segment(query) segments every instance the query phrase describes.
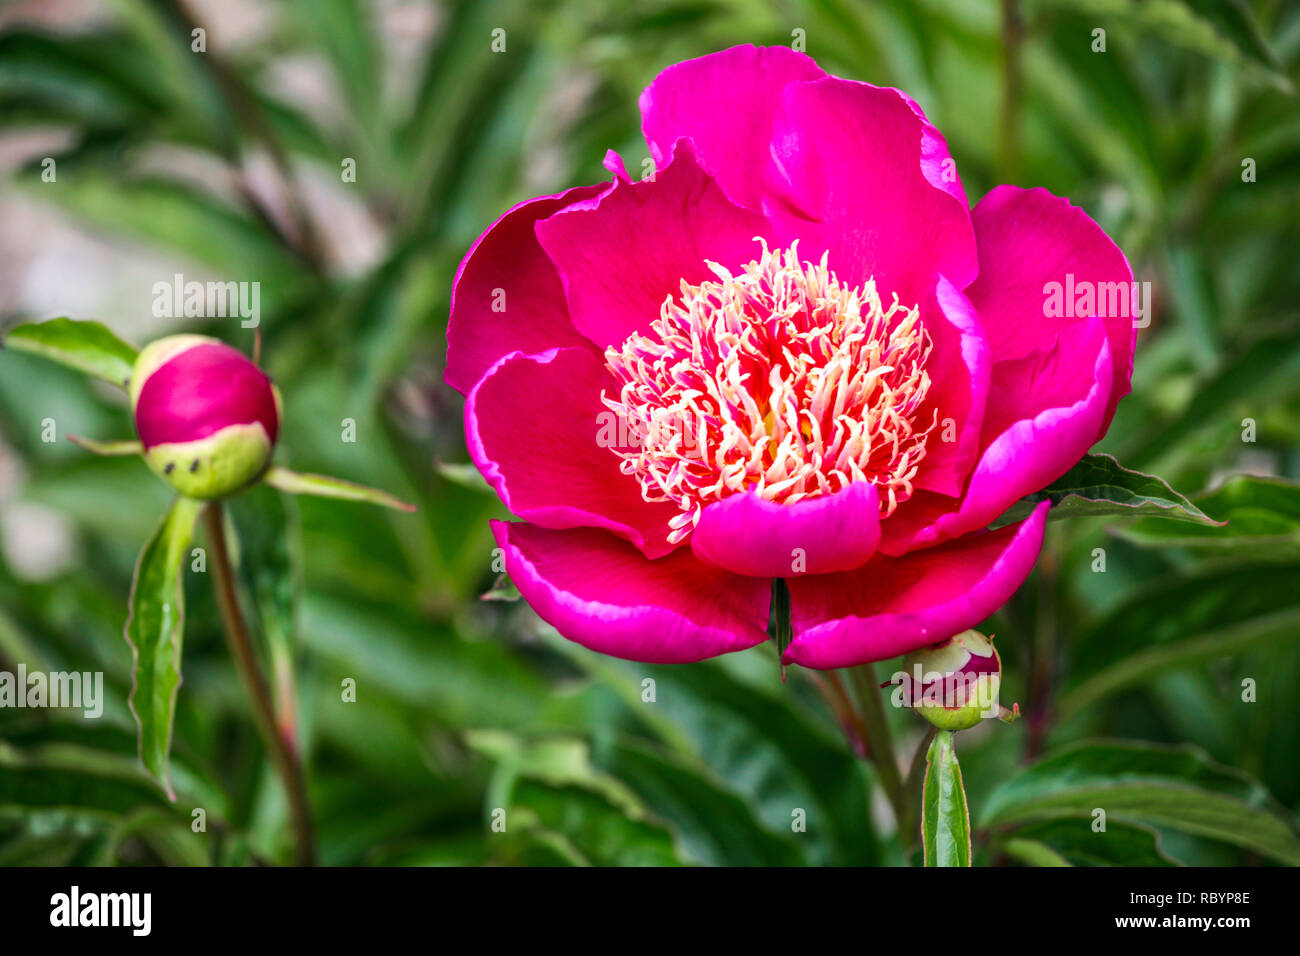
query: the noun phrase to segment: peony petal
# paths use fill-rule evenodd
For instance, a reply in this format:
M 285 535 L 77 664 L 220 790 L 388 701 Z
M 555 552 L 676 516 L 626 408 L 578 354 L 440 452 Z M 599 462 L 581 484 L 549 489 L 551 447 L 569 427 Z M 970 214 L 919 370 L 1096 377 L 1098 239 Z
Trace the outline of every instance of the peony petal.
M 196 442 L 213 436 L 231 426 L 260 424 L 271 445 L 277 441 L 280 418 L 279 399 L 269 377 L 243 353 L 222 342 L 196 336 L 176 341 L 178 348 L 168 350 L 166 358 L 141 381 L 133 403 L 136 430 L 146 451 L 158 445 Z
M 493 534 L 505 554 L 506 571 L 526 601 L 565 637 L 600 653 L 648 663 L 689 663 L 765 642 L 771 592 L 768 581 L 739 577 L 701 563 L 686 548 L 652 562 L 624 541 L 595 529 L 549 530 L 528 524 L 492 521 Z
M 786 85 L 775 122 L 765 208 L 783 245 L 802 237 L 805 256 L 827 248 L 831 266 L 842 279 L 858 285 L 873 276 L 886 303 L 895 292 L 906 306 L 915 305 L 925 297 L 939 275 L 945 275 L 957 289 L 964 289 L 977 275 L 977 252 L 966 199 L 942 136 L 925 119 L 914 102 L 896 90 L 831 77 Z
M 445 378 L 449 385 L 465 395 L 497 360 L 515 350 L 529 355 L 557 347 L 588 345 L 569 322 L 563 286 L 553 264 L 538 245 L 534 231 L 535 223 L 574 203 L 594 197 L 610 187 L 609 183 L 574 188 L 560 194 L 532 199 L 513 207 L 479 237 L 462 261 L 454 281 L 447 335 L 448 348 Z
M 751 493 L 735 495 L 704 507 L 690 540 L 693 553 L 710 564 L 742 575 L 771 578 L 845 571 L 858 567 L 874 553 L 880 536 L 878 496 L 875 485 L 859 481 L 831 495 L 803 499 L 793 504 L 775 503 Z
M 1041 547 L 1048 506 L 1044 501 L 1024 521 L 995 531 L 970 535 L 942 546 L 893 559 L 879 554 L 857 570 L 835 575 L 794 578 L 789 581 L 795 636 L 785 652 L 785 661 L 821 670 L 887 659 L 941 641 L 980 622 L 1005 603 L 1028 575 Z
M 812 59 L 787 47 L 756 47 L 748 44 L 679 63 L 665 69 L 641 95 L 642 128 L 653 160 L 661 169 L 679 138 L 690 138 L 701 167 L 708 172 L 733 202 L 756 211 L 761 210 L 764 173 L 769 161 L 773 122 L 783 88 L 789 83 L 823 78 L 825 74 Z
M 1103 318 L 1113 363 L 1104 415 L 1088 446 L 1105 434 L 1120 399 L 1130 391 L 1136 328 L 1131 312 L 1132 273 L 1124 254 L 1096 223 L 1079 208 L 1045 190 L 1001 185 L 983 198 L 972 214 L 979 250 L 980 276 L 966 292 L 981 316 L 995 364 L 1046 350 L 1064 330 L 1099 315 Z M 1048 283 L 1060 285 L 1062 305 L 1067 288 L 1093 290 L 1094 307 L 1080 315 L 1051 317 L 1048 311 Z M 1005 400 L 1020 400 L 1023 418 L 1042 409 L 1032 391 Z M 1090 367 L 1096 354 L 1079 354 L 1078 361 Z M 1075 294 L 1069 304 L 1088 305 Z
M 991 360 L 978 315 L 969 300 L 945 278 L 940 277 L 932 294 L 921 306 L 922 321 L 933 342 L 933 350 L 925 367 L 932 381 L 926 401 L 917 412 L 916 421 L 923 422 L 938 421 L 927 442 L 926 453 L 914 482 L 916 488 L 953 496 L 960 495 L 980 451 L 979 438 L 989 392 Z
M 981 443 L 986 444 L 961 501 L 923 492 L 904 503 L 884 522 L 880 551 L 895 556 L 957 537 L 987 526 L 1018 499 L 1039 490 L 1070 469 L 1092 444 L 1103 419 L 1112 378 L 1112 367 L 1106 331 L 1100 318 L 1068 327 L 1045 351 L 995 365 Z M 1043 411 L 1020 419 L 1026 397 Z M 1090 366 L 1080 366 L 1077 356 L 1092 356 Z
M 647 182 L 619 182 L 596 200 L 577 205 L 536 224 L 538 239 L 557 267 L 564 282 L 572 324 L 600 348 L 622 343 L 632 332 L 645 331 L 660 314 L 662 304 L 670 296 L 678 294 L 683 279 L 693 283 L 715 278 L 704 260 L 712 260 L 734 270 L 762 254 L 756 238 L 771 233 L 762 216 L 734 205 L 698 165 L 688 141 L 679 141 L 671 162 Z
M 600 403 L 602 389 L 617 395 L 617 384 L 587 347 L 556 349 L 529 357 L 515 352 L 496 363 L 474 388 L 466 403 L 466 434 L 471 457 L 513 514 L 547 528 L 600 527 L 625 537 L 652 558 L 665 554 L 674 547 L 667 543 L 668 521 L 679 512 L 675 505 L 644 502 L 636 479 L 619 471 L 620 460 L 613 450 L 597 443 L 603 429 L 617 434 L 612 414 Z

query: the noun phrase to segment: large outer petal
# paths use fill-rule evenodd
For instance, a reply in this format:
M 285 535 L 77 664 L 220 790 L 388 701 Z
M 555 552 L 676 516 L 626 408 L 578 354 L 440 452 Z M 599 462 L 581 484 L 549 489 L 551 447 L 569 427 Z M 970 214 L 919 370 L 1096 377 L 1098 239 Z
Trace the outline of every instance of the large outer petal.
M 527 524 L 493 521 L 492 528 L 499 546 L 504 550 L 506 571 L 527 602 L 565 637 L 603 654 L 650 663 L 684 663 L 751 647 L 766 640 L 770 587 L 767 581 L 733 575 L 700 562 L 686 548 L 652 562 L 622 540 L 595 529 L 553 531 Z
M 535 223 L 574 203 L 593 198 L 611 186 L 607 183 L 573 188 L 557 195 L 534 198 L 512 208 L 478 238 L 461 263 L 453 285 L 448 331 L 448 348 L 445 378 L 448 384 L 465 395 L 495 362 L 512 351 L 533 354 L 557 347 L 587 345 L 569 321 L 563 286 L 554 266 L 539 245 L 534 232 Z
M 715 277 L 704 261 L 710 259 L 734 270 L 759 256 L 761 248 L 755 237 L 771 235 L 764 217 L 733 204 L 698 164 L 687 140 L 678 142 L 671 162 L 650 181 L 630 183 L 619 181 L 601 197 L 573 206 L 537 224 L 536 235 L 564 280 L 570 315 L 574 326 L 601 349 L 623 342 L 633 332 L 644 332 L 657 317 L 666 298 L 679 293 L 682 280 L 695 283 Z
M 960 501 L 922 492 L 903 504 L 883 525 L 880 550 L 893 556 L 954 538 L 987 526 L 1018 499 L 1041 489 L 1073 466 L 1092 443 L 1104 414 L 1112 367 L 1109 346 L 1099 319 L 1090 320 L 1048 351 L 995 366 L 983 440 L 988 442 Z M 1081 371 L 1075 367 L 1075 352 L 1093 356 L 1084 382 L 1080 380 Z M 1020 398 L 1042 406 L 1043 410 L 1021 419 Z
M 690 539 L 693 552 L 705 562 L 743 575 L 770 578 L 843 571 L 858 567 L 874 553 L 880 537 L 878 497 L 875 485 L 859 481 L 833 494 L 804 499 L 792 504 L 775 503 L 751 493 L 735 495 L 706 506 Z
M 1125 296 L 1092 312 L 1103 319 L 1112 360 L 1112 379 L 1104 415 L 1093 441 L 1104 436 L 1120 399 L 1130 391 L 1137 328 L 1128 311 L 1132 272 L 1124 253 L 1084 211 L 1042 188 L 1028 189 L 1006 185 L 995 188 L 979 202 L 972 215 L 979 249 L 980 276 L 966 292 L 980 314 L 996 362 L 1022 358 L 1042 349 L 1066 327 L 1092 317 L 1048 318 L 1045 312 L 1047 282 L 1065 283 L 1071 274 L 1076 285 L 1085 281 L 1102 290 L 1122 282 Z
M 585 347 L 552 350 L 536 355 L 510 354 L 494 365 L 472 390 L 466 405 L 466 435 L 472 459 L 515 515 L 547 528 L 602 527 L 623 536 L 653 558 L 673 549 L 667 542 L 668 521 L 679 512 L 672 504 L 644 502 L 637 479 L 622 473 L 614 451 L 597 443 L 606 417 L 614 415 L 600 403 L 602 389 L 617 396 L 617 385 L 599 360 Z
M 1075 282 L 1128 283 L 1132 277 L 1122 253 L 1091 219 L 1067 202 L 1040 189 L 1028 190 L 1004 186 L 992 191 L 976 208 L 975 221 L 980 252 L 980 277 L 966 292 L 977 309 L 994 363 L 977 464 L 959 501 L 922 491 L 903 504 L 884 524 L 881 550 L 894 555 L 947 540 L 986 526 L 1020 497 L 1035 492 L 1068 470 L 1105 433 L 1119 397 L 1129 392 L 1135 330 L 1128 316 L 1050 318 L 1045 315 L 1046 285 L 1073 275 Z
M 774 126 L 765 208 L 783 245 L 802 238 L 801 250 L 812 259 L 822 248 L 830 251 L 830 265 L 841 278 L 857 285 L 874 276 L 886 303 L 894 292 L 908 306 L 918 304 L 941 274 L 961 291 L 977 274 L 977 255 L 967 202 L 943 137 L 926 120 L 915 103 L 897 90 L 829 77 L 820 80 L 786 84 Z
M 857 570 L 835 575 L 796 578 L 789 581 L 795 637 L 786 650 L 784 661 L 822 670 L 887 659 L 947 638 L 978 623 L 1005 603 L 1028 575 L 1041 547 L 1047 508 L 1045 501 L 1025 521 L 995 531 L 971 535 L 941 546 L 896 558 L 878 555 Z
M 926 453 L 914 482 L 916 488 L 951 496 L 960 495 L 980 451 L 979 437 L 989 395 L 991 370 L 990 352 L 975 306 L 942 275 L 930 295 L 919 304 L 922 323 L 931 337 L 933 349 L 925 368 L 932 381 L 926 401 L 916 413 L 916 422 L 938 422 L 927 441 Z
M 653 160 L 662 168 L 679 138 L 690 137 L 700 164 L 734 202 L 756 211 L 761 209 L 763 181 L 770 154 L 773 121 L 781 99 L 782 89 L 788 84 L 826 76 L 811 58 L 785 47 L 757 47 L 747 44 L 679 63 L 665 69 L 641 95 L 642 128 Z

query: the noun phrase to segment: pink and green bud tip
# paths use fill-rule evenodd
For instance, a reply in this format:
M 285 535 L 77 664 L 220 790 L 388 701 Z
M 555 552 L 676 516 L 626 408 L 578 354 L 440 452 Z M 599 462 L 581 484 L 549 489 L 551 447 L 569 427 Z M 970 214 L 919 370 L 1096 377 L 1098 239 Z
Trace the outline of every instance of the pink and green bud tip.
M 153 342 L 141 352 L 133 368 L 129 390 L 136 428 L 149 467 L 186 497 L 203 500 L 221 499 L 245 488 L 266 473 L 279 431 L 281 404 L 278 391 L 257 365 L 237 350 L 213 338 L 196 335 L 176 335 Z
M 1008 713 L 999 703 L 1001 661 L 990 639 L 974 630 L 967 630 L 945 641 L 908 654 L 904 659 L 903 669 L 894 679 L 896 704 L 911 708 L 941 730 L 953 731 L 971 728 L 986 716 L 1013 720 L 1019 709 Z

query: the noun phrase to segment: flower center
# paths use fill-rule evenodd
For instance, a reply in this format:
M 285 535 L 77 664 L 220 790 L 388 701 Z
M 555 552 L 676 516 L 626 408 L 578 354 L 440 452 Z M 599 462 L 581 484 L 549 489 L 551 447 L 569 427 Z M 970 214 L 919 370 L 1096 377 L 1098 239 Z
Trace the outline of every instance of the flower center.
M 650 329 L 606 350 L 606 364 L 621 386 L 617 399 L 604 394 L 603 403 L 626 423 L 631 444 L 614 450 L 622 459 L 621 470 L 638 478 L 645 501 L 672 501 L 682 512 L 672 520 L 670 541 L 678 542 L 691 533 L 704 505 L 750 490 L 771 501 L 789 503 L 839 490 L 854 482 L 873 482 L 878 488 L 882 517 L 912 494 L 912 483 L 939 415 L 927 423 L 915 421 L 931 384 L 925 366 L 932 344 L 915 308 L 904 308 L 896 298 L 884 308 L 873 279 L 858 288 L 839 281 L 823 255 L 819 264 L 798 261 L 797 241 L 784 251 L 771 251 L 763 240 L 761 258 L 745 265 L 737 276 L 712 261 L 706 263 L 717 278 L 693 286 L 682 280 L 680 297 L 668 296 Z

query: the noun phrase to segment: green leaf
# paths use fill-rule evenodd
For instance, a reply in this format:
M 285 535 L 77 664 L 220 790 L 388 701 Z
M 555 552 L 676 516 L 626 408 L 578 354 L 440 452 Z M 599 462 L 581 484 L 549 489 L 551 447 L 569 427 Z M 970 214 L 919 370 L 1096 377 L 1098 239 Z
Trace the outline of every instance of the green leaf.
M 457 485 L 494 496 L 497 494 L 476 465 L 469 463 L 459 463 L 437 462 L 434 469 L 440 476 Z
M 499 808 L 507 809 L 508 832 L 522 823 L 534 838 L 540 829 L 552 843 L 556 837 L 571 862 L 605 865 L 674 865 L 678 863 L 671 834 L 650 818 L 644 804 L 626 784 L 592 765 L 587 741 L 570 737 L 544 737 L 527 741 L 504 731 L 472 731 L 465 736 L 470 747 L 494 760 L 498 768 L 486 798 L 489 815 Z
M 808 861 L 817 865 L 865 865 L 878 862 L 881 852 L 869 813 L 871 790 L 866 766 L 846 745 L 839 727 L 807 705 L 796 691 L 797 674 L 783 685 L 771 646 L 765 651 L 684 667 L 610 662 L 579 648 L 579 660 L 610 681 L 622 679 L 620 689 L 637 720 L 651 722 L 660 738 L 685 758 L 686 765 L 741 797 L 767 831 L 789 838 L 795 808 L 802 810 L 808 826 L 793 842 Z M 655 700 L 650 704 L 644 699 L 647 678 L 653 681 Z M 620 775 L 638 789 L 643 784 L 638 772 Z
M 1248 5 L 1242 0 L 1032 0 L 1032 5 L 1065 8 L 1088 16 L 1112 18 L 1122 24 L 1148 30 L 1172 44 L 1220 59 L 1243 61 L 1262 71 L 1281 89 L 1289 91 L 1292 87 L 1276 55 L 1264 40 Z
M 301 634 L 304 646 L 319 666 L 331 667 L 339 677 L 354 677 L 360 690 L 386 702 L 399 702 L 407 714 L 431 715 L 442 724 L 465 727 L 513 727 L 529 725 L 550 690 L 540 677 L 499 641 L 464 639 L 445 625 L 431 626 L 428 617 L 390 601 L 349 599 L 344 588 L 335 586 L 320 590 L 308 589 L 303 596 Z M 350 732 L 359 727 L 359 717 L 345 716 Z M 372 741 L 366 744 L 373 751 L 379 744 Z
M 31 755 L 0 742 L 0 811 L 16 810 L 26 813 L 57 810 L 82 816 L 110 817 L 128 813 L 147 806 L 162 807 L 167 805 L 158 792 L 137 769 L 131 774 L 122 766 L 113 766 L 112 758 L 87 748 L 64 746 L 56 760 Z
M 102 457 L 122 457 L 142 454 L 143 450 L 142 442 L 135 440 L 108 440 L 104 441 L 86 438 L 74 435 L 68 435 L 68 440 L 79 447 Z
M 1278 560 L 1300 560 L 1300 482 L 1285 479 L 1241 475 L 1231 478 L 1217 489 L 1194 497 L 1195 504 L 1206 514 L 1224 523 L 1220 526 L 1201 526 L 1184 523 L 1175 524 L 1144 518 L 1116 530 L 1123 537 L 1145 547 L 1187 547 L 1223 554 Z
M 528 740 L 507 731 L 491 730 L 468 730 L 465 735 L 466 745 L 508 769 L 510 777 L 526 777 L 554 786 L 574 786 L 597 792 L 628 815 L 637 818 L 644 816 L 645 808 L 633 791 L 616 778 L 598 769 L 591 763 L 589 746 L 584 739 L 573 737 L 546 737 Z M 509 792 L 490 795 L 489 802 L 495 805 L 505 805 L 509 799 Z
M 133 651 L 134 679 L 129 704 L 139 726 L 140 759 L 150 773 L 173 798 L 169 774 L 169 755 L 177 689 L 182 679 L 180 670 L 184 611 L 183 564 L 202 503 L 179 496 L 172 504 L 159 527 L 140 553 L 131 591 L 125 636 Z
M 1300 607 L 1248 620 L 1238 624 L 1205 631 L 1183 640 L 1153 646 L 1136 652 L 1078 682 L 1061 695 L 1057 704 L 1058 716 L 1067 717 L 1120 690 L 1169 673 L 1174 670 L 1217 660 L 1241 653 L 1256 645 L 1274 641 L 1280 642 L 1300 640 Z
M 1094 830 L 1092 819 L 1061 819 L 1029 824 L 1019 827 L 1001 841 L 1001 847 L 1010 855 L 1034 866 L 1173 866 L 1178 864 L 1161 850 L 1159 833 L 1150 827 L 1108 820 L 1105 831 Z
M 1049 515 L 1052 519 L 1112 515 L 1145 515 L 1204 524 L 1218 524 L 1160 478 L 1125 468 L 1108 454 L 1088 454 L 1064 475 L 1039 492 L 1025 497 L 993 523 L 1002 526 L 1025 518 L 1037 504 L 1045 500 L 1053 503 Z
M 790 832 L 790 808 L 783 808 L 786 822 L 784 834 L 779 834 L 756 818 L 755 808 L 726 786 L 728 782 L 682 758 L 665 755 L 639 742 L 617 741 L 596 748 L 595 764 L 630 784 L 657 817 L 671 823 L 677 833 L 681 852 L 688 859 L 709 865 L 738 866 L 797 866 L 803 858 Z
M 1229 657 L 1264 641 L 1293 639 L 1299 633 L 1293 623 L 1299 611 L 1294 587 L 1300 564 L 1253 563 L 1224 567 L 1204 567 L 1159 578 L 1133 592 L 1130 597 L 1102 618 L 1076 644 L 1056 708 L 1063 717 L 1074 714 L 1113 692 L 1174 669 Z
M 20 121 L 25 115 L 43 114 L 47 120 L 101 128 L 112 128 L 160 120 L 169 110 L 168 91 L 154 76 L 144 77 L 133 65 L 143 61 L 145 50 L 131 38 L 116 31 L 79 32 L 74 35 L 25 29 L 15 22 L 0 39 L 0 94 L 6 103 L 5 121 Z M 183 122 L 183 112 L 176 109 L 176 119 Z
M 1268 326 L 1246 346 L 1225 359 L 1213 375 L 1195 380 L 1191 399 L 1182 404 L 1178 415 L 1171 420 L 1151 422 L 1155 427 L 1147 431 L 1138 443 L 1126 448 L 1126 458 L 1142 465 L 1203 454 L 1206 447 L 1216 447 L 1229 435 L 1240 442 L 1241 420 L 1255 409 L 1272 403 L 1277 395 L 1293 389 L 1300 376 L 1300 338 L 1289 323 L 1278 328 Z
M 600 794 L 575 786 L 558 787 L 544 786 L 531 780 L 521 780 L 513 793 L 508 818 L 517 823 L 522 817 L 532 839 L 544 834 L 559 838 L 558 845 L 568 850 L 569 862 L 602 866 L 673 866 L 681 863 L 676 854 L 671 834 L 661 825 L 647 819 L 632 817 L 606 801 Z
M 481 601 L 518 602 L 522 597 L 518 589 L 504 572 L 498 576 L 490 589 L 481 595 Z
M 1292 87 L 1275 52 L 1271 49 L 1262 34 L 1247 3 L 1243 0 L 1182 0 L 1183 4 L 1191 10 L 1195 15 L 1211 25 L 1219 38 L 1231 43 L 1241 58 L 1267 73 L 1282 89 L 1290 91 Z
M 415 506 L 404 502 L 386 492 L 328 476 L 298 473 L 274 465 L 267 473 L 264 479 L 266 483 L 286 493 L 321 497 L 375 504 L 397 510 L 412 512 L 416 510 Z
M 1095 819 L 1097 810 L 1104 810 L 1107 822 L 1142 823 L 1175 829 L 1242 847 L 1287 863 L 1300 864 L 1300 843 L 1292 821 L 1257 782 L 1238 771 L 1215 764 L 1200 749 L 1190 747 L 1170 748 L 1138 743 L 1085 741 L 1050 755 L 999 785 L 988 797 L 981 815 L 981 827 L 991 827 L 1029 821 L 1069 818 Z
M 961 771 L 954 749 L 952 732 L 941 730 L 936 735 L 928 751 L 922 798 L 922 841 L 925 866 L 969 867 L 971 863 L 971 842 L 969 814 Z
M 298 0 L 289 7 L 293 16 L 315 35 L 315 48 L 324 53 L 334 70 L 339 90 L 349 100 L 355 119 L 369 130 L 382 130 L 384 118 L 380 100 L 383 83 L 378 76 L 382 63 L 372 22 L 376 12 L 370 4 L 356 0 Z
M 42 322 L 20 325 L 10 331 L 4 339 L 5 347 L 40 355 L 123 388 L 129 383 L 137 352 L 133 347 L 120 340 L 103 324 L 92 321 L 57 318 Z
M 1043 842 L 1015 837 L 1005 840 L 1001 845 L 1001 849 L 1009 855 L 1031 866 L 1044 867 L 1071 867 L 1072 863 Z

